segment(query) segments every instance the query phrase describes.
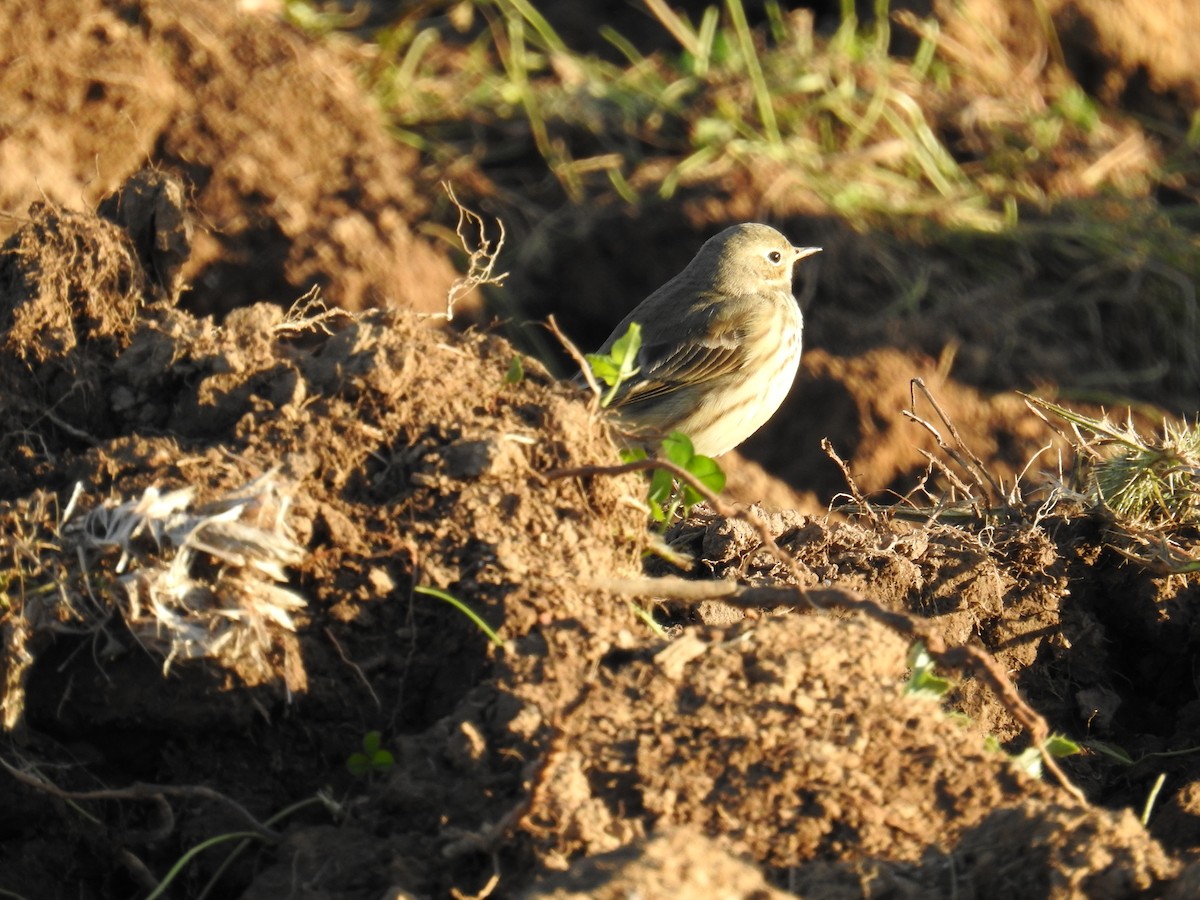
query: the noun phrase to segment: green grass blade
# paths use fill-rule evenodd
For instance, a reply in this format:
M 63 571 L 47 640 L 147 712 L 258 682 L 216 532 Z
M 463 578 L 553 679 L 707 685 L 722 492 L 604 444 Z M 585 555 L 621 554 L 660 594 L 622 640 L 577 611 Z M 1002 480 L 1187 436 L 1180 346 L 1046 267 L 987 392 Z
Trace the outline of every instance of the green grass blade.
M 750 77 L 759 114 L 767 141 L 773 145 L 781 145 L 781 138 L 773 107 L 772 101 L 754 45 L 753 38 L 741 0 L 727 0 L 727 6 L 746 68 Z
M 496 646 L 503 649 L 505 643 L 492 628 L 477 614 L 464 603 L 449 593 L 436 588 L 425 586 L 415 586 L 414 592 L 429 595 L 444 601 L 460 611 L 472 621 L 489 639 Z
M 145 900 L 158 900 L 186 865 L 197 855 L 207 849 L 220 843 L 232 840 L 245 840 L 250 839 L 267 840 L 264 836 L 255 832 L 230 832 L 210 838 L 193 847 L 180 857 L 154 891 L 147 896 Z

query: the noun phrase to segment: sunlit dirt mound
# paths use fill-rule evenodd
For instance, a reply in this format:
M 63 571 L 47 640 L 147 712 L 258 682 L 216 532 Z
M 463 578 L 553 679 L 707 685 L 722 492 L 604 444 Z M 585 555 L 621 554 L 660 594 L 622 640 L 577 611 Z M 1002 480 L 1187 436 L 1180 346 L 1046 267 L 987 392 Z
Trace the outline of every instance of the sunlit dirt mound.
M 1200 28 L 1200 10 L 1188 0 L 1167 0 L 1151 5 L 1129 0 L 1051 0 L 1040 9 L 990 0 L 971 0 L 963 5 L 937 1 L 932 6 L 965 53 L 981 58 L 993 55 L 998 44 L 1018 59 L 1030 63 L 1040 58 L 1064 63 L 1087 91 L 1109 104 L 1122 105 L 1133 111 L 1183 123 L 1200 96 L 1186 40 L 1180 38 Z
M 414 184 L 418 157 L 388 136 L 376 105 L 360 90 L 351 66 L 334 52 L 273 17 L 243 13 L 229 0 L 181 0 L 126 3 L 14 0 L 0 7 L 0 90 L 7 112 L 0 164 L 7 176 L 0 188 L 0 208 L 15 218 L 0 218 L 0 235 L 20 227 L 19 214 L 37 198 L 70 205 L 98 201 L 147 164 L 185 176 L 197 223 L 195 245 L 183 271 L 187 307 L 216 313 L 321 287 L 330 302 L 352 309 L 390 305 L 427 311 L 443 310 L 446 290 L 456 275 L 445 254 L 410 229 L 429 214 L 433 198 Z
M 312 309 L 313 319 L 264 304 L 236 311 L 221 327 L 153 301 L 129 237 L 108 222 L 44 205 L 1 252 L 0 269 L 11 272 L 0 298 L 6 439 L 3 485 L 8 585 L 30 600 L 6 615 L 5 720 L 42 753 L 87 732 L 88 758 L 101 770 L 130 766 L 118 780 L 219 781 L 240 769 L 246 740 L 284 741 L 298 751 L 284 769 L 260 771 L 243 785 L 271 805 L 273 792 L 316 782 L 292 766 L 335 774 L 364 730 L 419 731 L 449 710 L 490 668 L 485 639 L 466 617 L 434 597 L 413 594 L 414 583 L 453 590 L 513 638 L 538 624 L 521 595 L 579 597 L 563 588 L 589 571 L 632 571 L 641 515 L 618 502 L 633 480 L 546 481 L 539 471 L 606 458 L 612 450 L 579 400 L 555 385 L 530 361 L 520 383 L 504 382 L 513 352 L 497 339 L 479 336 L 446 339 L 415 319 L 378 314 L 353 320 Z M 105 860 L 64 844 L 73 883 Z M 78 650 L 102 642 L 104 664 L 59 672 L 62 661 L 100 660 Z M 56 578 L 66 593 L 42 596 Z

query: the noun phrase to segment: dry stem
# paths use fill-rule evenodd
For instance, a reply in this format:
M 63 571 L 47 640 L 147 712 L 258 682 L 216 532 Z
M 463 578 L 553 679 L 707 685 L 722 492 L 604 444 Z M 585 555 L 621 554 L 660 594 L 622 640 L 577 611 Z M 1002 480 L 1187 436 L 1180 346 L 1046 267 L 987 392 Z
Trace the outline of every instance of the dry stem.
M 65 800 L 132 800 L 152 802 L 169 811 L 164 798 L 169 796 L 212 801 L 223 805 L 234 812 L 249 825 L 253 831 L 276 843 L 281 837 L 279 833 L 261 823 L 242 805 L 228 796 L 210 788 L 198 785 L 184 786 L 137 783 L 126 788 L 85 791 L 68 791 L 39 776 L 32 775 L 0 759 L 0 764 L 14 778 L 24 784 Z
M 320 331 L 326 335 L 333 335 L 329 323 L 336 319 L 352 317 L 350 313 L 337 307 L 331 308 L 319 297 L 319 286 L 315 286 L 293 303 L 286 313 L 284 320 L 273 328 L 274 334 L 284 336 L 295 336 L 310 330 Z
M 921 378 L 913 378 L 910 383 L 910 405 L 915 408 L 915 395 L 917 391 L 923 394 L 951 435 L 959 450 L 950 446 L 932 424 L 916 415 L 913 409 L 903 411 L 903 415 L 927 429 L 944 452 L 969 474 L 985 497 L 988 506 L 992 508 L 1002 505 L 1017 519 L 1024 519 L 1020 512 L 1012 506 L 1003 490 L 991 475 L 977 455 L 971 450 L 962 438 L 953 422 L 943 410 Z
M 502 220 L 496 219 L 499 230 L 499 236 L 495 243 L 487 236 L 485 223 L 481 216 L 461 204 L 448 181 L 441 184 L 458 213 L 456 232 L 463 249 L 467 254 L 467 273 L 455 281 L 448 290 L 446 311 L 443 315 L 446 321 L 452 321 L 454 304 L 475 289 L 484 285 L 501 285 L 508 276 L 507 272 L 495 274 L 495 266 L 506 239 L 506 230 Z M 472 241 L 466 232 L 469 226 L 474 226 L 477 233 Z
M 591 367 L 585 356 L 563 331 L 559 327 L 552 313 L 547 320 L 547 327 L 577 364 L 583 377 L 591 390 L 594 399 L 597 404 L 602 393 Z

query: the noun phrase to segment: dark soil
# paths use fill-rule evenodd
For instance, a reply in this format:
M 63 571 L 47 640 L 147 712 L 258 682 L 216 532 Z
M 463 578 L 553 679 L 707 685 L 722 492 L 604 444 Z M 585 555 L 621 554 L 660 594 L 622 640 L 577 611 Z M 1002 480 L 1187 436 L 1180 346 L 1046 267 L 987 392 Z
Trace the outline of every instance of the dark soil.
M 504 897 L 1192 897 L 1200 887 L 1200 758 L 1172 752 L 1197 745 L 1195 577 L 1155 575 L 1109 548 L 1104 524 L 1083 514 L 927 523 L 824 515 L 846 480 L 819 448 L 827 435 L 863 488 L 913 494 L 936 440 L 903 415 L 913 377 L 922 377 L 986 466 L 1009 484 L 1042 445 L 1063 446 L 1008 388 L 1070 377 L 1088 357 L 1107 372 L 1114 348 L 1013 347 L 1007 330 L 1031 311 L 929 311 L 939 325 L 869 322 L 856 304 L 881 282 L 855 260 L 867 241 L 824 218 L 795 219 L 794 238 L 831 237 L 845 248 L 810 285 L 814 341 L 792 397 L 769 428 L 727 461 L 736 497 L 753 502 L 804 578 L 769 554 L 748 522 L 699 508 L 667 536 L 691 561 L 674 566 L 650 556 L 641 478 L 556 472 L 612 463 L 617 449 L 581 395 L 526 357 L 522 379 L 507 378 L 516 350 L 498 333 L 438 329 L 417 312 L 443 309 L 453 260 L 416 227 L 442 207 L 414 156 L 391 140 L 340 56 L 277 22 L 213 3 L 91 3 L 6 6 L 0 22 L 0 97 L 5 98 L 3 205 L 14 210 L 0 254 L 0 669 L 1 891 L 28 898 L 145 898 L 190 848 L 226 836 L 187 861 L 168 896 L 256 898 Z M 1029 733 L 990 687 L 962 673 L 948 703 L 906 692 L 909 641 L 868 614 L 804 609 L 750 610 L 643 595 L 667 631 L 649 629 L 615 583 L 649 574 L 852 591 L 928 625 L 947 646 L 983 646 L 1056 732 L 1104 743 L 1063 763 L 1088 803 L 984 746 L 989 735 L 1019 753 Z M 751 217 L 726 184 L 670 210 L 647 210 L 638 220 L 661 238 L 636 257 L 614 250 L 628 235 L 605 231 L 594 264 L 536 232 L 517 259 L 517 294 L 535 315 L 558 310 L 580 335 L 600 327 L 595 310 L 652 286 L 681 263 L 714 216 Z M 395 762 L 352 776 L 346 762 L 376 730 Z M 459 609 L 420 588 L 446 590 L 499 632 L 500 648 Z M 353 314 L 290 305 L 312 286 Z M 578 239 L 615 218 L 578 211 Z M 1138 819 L 1160 776 L 1165 778 L 1147 829 Z M 848 306 L 830 304 L 832 278 L 844 283 Z M 1180 393 L 1162 384 L 1151 399 L 1168 407 Z M 1119 765 L 1102 747 L 1117 747 L 1139 762 Z

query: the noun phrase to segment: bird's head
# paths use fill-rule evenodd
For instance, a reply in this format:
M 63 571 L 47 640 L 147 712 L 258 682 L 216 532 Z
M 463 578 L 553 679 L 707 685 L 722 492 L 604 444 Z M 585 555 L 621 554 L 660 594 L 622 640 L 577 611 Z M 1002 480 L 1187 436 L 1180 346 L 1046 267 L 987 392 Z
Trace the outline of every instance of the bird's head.
M 696 267 L 699 277 L 711 279 L 714 288 L 732 293 L 742 293 L 757 290 L 791 290 L 793 271 L 797 262 L 818 252 L 822 248 L 810 247 L 796 247 L 779 231 L 767 225 L 756 223 L 744 223 L 729 227 L 707 241 L 688 268 Z

